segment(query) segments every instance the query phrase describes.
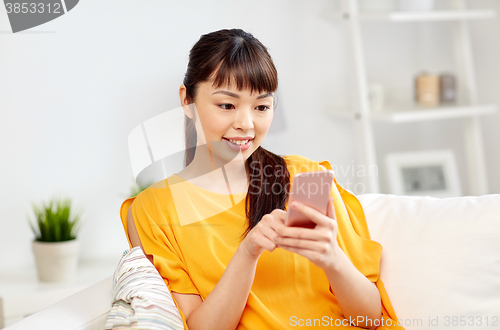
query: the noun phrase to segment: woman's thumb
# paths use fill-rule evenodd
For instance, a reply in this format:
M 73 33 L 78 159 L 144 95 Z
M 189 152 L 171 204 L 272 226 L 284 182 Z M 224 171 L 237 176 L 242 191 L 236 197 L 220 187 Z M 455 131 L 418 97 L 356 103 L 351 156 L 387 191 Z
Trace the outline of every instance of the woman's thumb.
M 334 208 L 333 201 L 334 199 L 331 195 L 328 200 L 327 212 L 327 216 L 331 218 L 336 219 Z

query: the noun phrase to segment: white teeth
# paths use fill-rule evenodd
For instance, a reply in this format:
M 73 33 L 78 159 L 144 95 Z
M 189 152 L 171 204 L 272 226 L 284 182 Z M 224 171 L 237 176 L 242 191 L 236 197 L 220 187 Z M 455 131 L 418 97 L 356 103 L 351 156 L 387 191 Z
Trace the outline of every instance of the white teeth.
M 231 140 L 227 139 L 234 144 L 238 145 L 242 145 L 246 144 L 249 140 Z

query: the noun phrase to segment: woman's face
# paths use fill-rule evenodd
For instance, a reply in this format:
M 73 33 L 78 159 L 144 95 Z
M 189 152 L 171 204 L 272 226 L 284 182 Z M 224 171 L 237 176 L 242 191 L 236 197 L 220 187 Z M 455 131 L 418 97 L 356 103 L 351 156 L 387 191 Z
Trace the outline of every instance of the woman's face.
M 249 89 L 238 91 L 233 84 L 215 88 L 210 81 L 199 83 L 195 97 L 195 123 L 197 131 L 198 145 L 207 144 L 213 156 L 217 156 L 228 161 L 241 158 L 237 157 L 241 151 L 242 160 L 246 160 L 262 143 L 270 127 L 273 117 L 273 108 L 274 94 L 266 92 L 259 93 L 255 91 L 252 95 Z M 184 103 L 188 100 L 182 98 L 182 85 L 181 90 L 181 102 Z

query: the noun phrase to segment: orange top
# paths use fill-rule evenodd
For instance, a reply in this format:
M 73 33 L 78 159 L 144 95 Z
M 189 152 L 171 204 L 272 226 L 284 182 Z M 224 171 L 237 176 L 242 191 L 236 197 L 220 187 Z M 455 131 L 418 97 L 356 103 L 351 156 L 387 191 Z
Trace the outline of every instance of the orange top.
M 154 264 L 171 291 L 187 294 L 198 294 L 203 301 L 214 288 L 241 242 L 240 238 L 247 226 L 245 211 L 245 193 L 229 195 L 210 192 L 174 175 L 142 191 L 137 197 L 124 200 L 121 209 L 122 223 L 127 234 L 127 212 L 133 201 L 132 212 L 135 225 L 145 252 L 154 257 Z M 272 252 L 265 250 L 259 258 L 251 291 L 237 329 L 259 329 L 280 330 L 302 325 L 314 328 L 339 326 L 352 329 L 345 320 L 324 271 L 303 256 L 283 249 L 277 249 Z M 338 243 L 356 268 L 371 281 L 375 283 L 381 295 L 383 322 L 377 329 L 404 329 L 395 325 L 397 318 L 379 275 L 379 269 L 382 247 L 379 243 L 371 240 L 362 207 L 356 197 L 341 187 L 336 181 L 330 193 L 334 198 L 334 205 L 338 226 Z M 321 166 L 332 169 L 328 161 L 316 162 L 301 156 L 290 155 L 285 157 L 292 182 L 295 173 L 324 170 Z M 186 329 L 185 316 L 179 308 Z

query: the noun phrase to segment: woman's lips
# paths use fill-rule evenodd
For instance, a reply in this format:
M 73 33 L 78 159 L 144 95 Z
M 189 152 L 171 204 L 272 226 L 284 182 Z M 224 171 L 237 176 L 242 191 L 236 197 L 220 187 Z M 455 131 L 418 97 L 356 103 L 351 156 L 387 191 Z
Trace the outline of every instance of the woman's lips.
M 242 151 L 247 150 L 250 146 L 253 140 L 254 139 L 249 140 L 246 144 L 242 145 L 237 145 L 229 141 L 228 139 L 224 138 L 223 138 L 228 146 L 233 150 L 238 151 Z

